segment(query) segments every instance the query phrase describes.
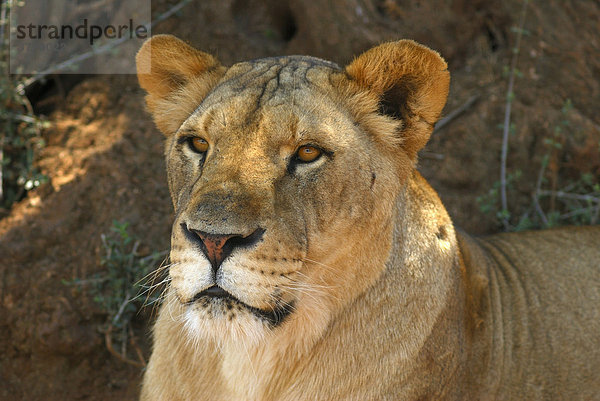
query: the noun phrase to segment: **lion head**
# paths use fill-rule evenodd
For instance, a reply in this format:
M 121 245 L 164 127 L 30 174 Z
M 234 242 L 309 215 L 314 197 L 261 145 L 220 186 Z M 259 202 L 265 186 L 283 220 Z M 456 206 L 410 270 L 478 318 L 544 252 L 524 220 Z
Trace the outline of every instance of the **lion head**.
M 169 293 L 190 336 L 221 341 L 247 339 L 258 340 L 285 326 L 301 337 L 322 331 L 334 315 L 372 285 L 382 273 L 390 251 L 395 210 L 394 205 L 402 184 L 413 171 L 418 150 L 425 144 L 446 100 L 449 78 L 446 64 L 438 54 L 412 41 L 387 42 L 363 54 L 345 68 L 317 58 L 294 56 L 260 59 L 224 67 L 214 57 L 194 49 L 173 36 L 159 35 L 146 42 L 137 56 L 140 84 L 147 92 L 147 104 L 159 129 L 165 134 L 168 178 L 175 214 L 172 237 Z

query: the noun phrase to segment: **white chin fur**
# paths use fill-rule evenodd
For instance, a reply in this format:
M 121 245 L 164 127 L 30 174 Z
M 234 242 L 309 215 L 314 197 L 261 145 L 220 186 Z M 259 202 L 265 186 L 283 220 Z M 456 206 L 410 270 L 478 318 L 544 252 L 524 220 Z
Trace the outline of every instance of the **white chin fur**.
M 233 311 L 218 311 L 216 314 L 208 310 L 212 308 L 203 308 L 196 304 L 188 306 L 183 314 L 184 325 L 191 342 L 197 344 L 208 341 L 213 341 L 220 345 L 235 344 L 243 343 L 249 346 L 258 344 L 265 341 L 270 334 L 271 330 L 268 324 L 248 311 L 243 309 L 236 309 Z

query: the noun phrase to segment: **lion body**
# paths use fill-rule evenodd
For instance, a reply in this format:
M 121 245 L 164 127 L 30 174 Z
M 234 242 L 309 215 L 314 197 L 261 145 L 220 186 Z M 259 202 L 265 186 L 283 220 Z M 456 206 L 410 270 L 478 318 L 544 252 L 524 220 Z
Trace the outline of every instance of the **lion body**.
M 483 356 L 491 362 L 483 379 L 487 382 L 488 393 L 495 396 L 490 399 L 565 400 L 598 400 L 600 352 L 598 345 L 600 334 L 599 304 L 600 294 L 600 231 L 598 227 L 572 227 L 542 231 L 494 235 L 480 240 L 462 239 L 461 249 L 467 269 L 478 270 L 476 281 L 482 292 L 478 291 L 474 294 L 480 318 L 478 331 L 485 340 L 477 344 L 477 357 Z
M 409 40 L 386 44 L 368 51 L 343 70 L 333 64 L 309 57 L 283 57 L 237 64 L 227 70 L 209 56 L 172 37 L 159 36 L 146 43 L 138 55 L 140 70 L 152 72 L 139 75 L 141 86 L 148 91 L 147 103 L 159 128 L 167 135 L 166 154 L 169 183 L 176 216 L 173 228 L 169 288 L 154 329 L 154 347 L 142 388 L 142 400 L 495 400 L 595 399 L 600 393 L 600 228 L 577 228 L 474 239 L 455 230 L 437 194 L 415 169 L 416 153 L 425 144 L 446 100 L 449 78 L 444 61 L 437 54 Z M 320 155 L 306 163 L 298 158 L 298 149 L 308 147 Z M 216 259 L 231 237 L 237 245 L 226 257 Z M 201 138 L 207 146 L 194 150 L 191 139 Z

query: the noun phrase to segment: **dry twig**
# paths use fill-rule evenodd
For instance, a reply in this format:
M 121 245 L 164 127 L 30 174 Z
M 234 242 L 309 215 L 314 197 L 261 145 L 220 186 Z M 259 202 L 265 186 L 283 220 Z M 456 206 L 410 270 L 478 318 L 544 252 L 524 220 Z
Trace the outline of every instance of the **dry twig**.
M 436 132 L 442 129 L 446 125 L 467 110 L 478 100 L 479 96 L 480 95 L 476 94 L 470 97 L 466 102 L 457 108 L 452 111 L 447 115 L 438 121 L 435 125 L 434 132 Z
M 570 199 L 584 201 L 589 202 L 600 203 L 600 197 L 585 194 L 567 193 L 569 192 L 559 191 L 541 190 L 538 191 L 539 195 L 550 196 L 557 198 Z
M 517 32 L 517 40 L 513 52 L 510 70 L 509 81 L 506 98 L 506 102 L 503 129 L 500 174 L 500 183 L 501 205 L 503 213 L 508 210 L 506 189 L 507 185 L 506 170 L 508 146 L 508 139 L 510 128 L 511 107 L 514 96 L 514 82 L 516 73 L 516 69 L 525 20 L 529 0 L 523 0 L 523 5 L 520 18 L 519 25 Z M 508 217 L 504 214 L 503 221 L 504 230 L 509 230 L 509 224 Z
M 533 200 L 535 209 L 538 214 L 544 225 L 544 226 L 548 226 L 548 220 L 546 215 L 542 209 L 539 200 L 540 193 L 544 175 L 547 166 L 547 162 L 543 162 L 537 178 L 536 187 L 535 191 L 533 195 Z
M 7 26 L 7 12 L 8 2 L 3 1 L 0 8 L 0 46 L 4 47 L 4 42 L 5 26 Z M 3 176 L 4 154 L 4 147 L 5 135 L 3 132 L 0 138 L 0 200 L 2 200 L 4 195 L 3 192 Z M 8 66 L 5 72 L 8 76 Z M 0 57 L 4 57 L 4 55 L 0 53 Z
M 105 334 L 105 343 L 108 351 L 118 359 L 128 364 L 138 367 L 145 367 L 146 365 L 144 358 L 139 353 L 138 355 L 139 361 L 134 360 L 129 358 L 125 355 L 123 355 L 115 350 L 113 346 L 112 339 L 112 332 L 115 327 L 111 324 L 108 328 Z M 137 344 L 133 347 L 137 349 Z

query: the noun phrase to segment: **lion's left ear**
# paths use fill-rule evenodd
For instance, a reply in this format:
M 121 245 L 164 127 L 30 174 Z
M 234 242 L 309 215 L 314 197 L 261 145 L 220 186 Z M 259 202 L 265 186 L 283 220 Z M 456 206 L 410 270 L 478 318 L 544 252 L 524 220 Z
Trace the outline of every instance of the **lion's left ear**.
M 183 122 L 196 108 L 225 72 L 226 68 L 222 66 L 215 57 L 194 48 L 172 35 L 156 35 L 146 41 L 138 52 L 136 59 L 138 78 L 141 87 L 147 91 L 146 102 L 157 126 L 166 136 L 175 132 Z
M 445 60 L 436 52 L 411 40 L 400 40 L 379 45 L 362 54 L 346 67 L 346 73 L 361 87 L 375 94 L 379 100 L 380 112 L 398 119 L 402 121 L 401 136 L 401 145 L 410 158 L 414 160 L 418 151 L 425 145 L 444 106 L 448 95 L 450 77 Z

